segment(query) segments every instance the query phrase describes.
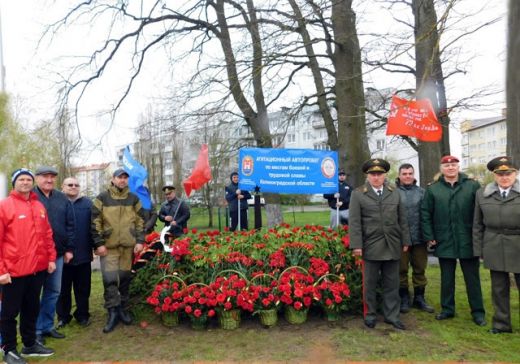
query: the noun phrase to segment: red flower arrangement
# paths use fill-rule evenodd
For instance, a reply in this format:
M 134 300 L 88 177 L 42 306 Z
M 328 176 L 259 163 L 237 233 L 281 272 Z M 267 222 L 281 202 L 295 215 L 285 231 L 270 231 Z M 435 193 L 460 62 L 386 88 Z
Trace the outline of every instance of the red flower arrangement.
M 278 288 L 278 281 L 272 276 L 260 273 L 253 277 L 250 284 L 249 288 L 250 296 L 254 303 L 254 310 L 257 311 L 275 309 L 279 308 L 280 300 L 280 292 Z
M 201 284 L 191 284 L 183 290 L 183 312 L 192 319 L 201 320 L 201 321 L 214 316 L 216 313 L 215 309 L 217 305 L 217 300 L 215 291 L 209 286 Z
M 163 281 L 157 284 L 151 294 L 147 297 L 146 302 L 154 307 L 154 311 L 158 314 L 172 312 L 179 312 L 183 307 L 183 290 L 184 286 L 180 283 L 176 281 L 172 281 L 168 279 L 164 279 Z
M 320 303 L 324 309 L 331 311 L 334 310 L 339 311 L 341 305 L 345 303 L 350 296 L 350 289 L 348 285 L 345 281 L 345 277 L 343 276 L 337 277 L 340 279 L 336 281 L 331 281 L 328 277 L 333 275 L 327 275 L 329 276 L 324 276 L 322 280 L 316 285 L 316 289 L 314 295 L 314 299 Z
M 281 294 L 280 301 L 288 306 L 292 306 L 297 310 L 307 309 L 311 306 L 315 288 L 314 285 L 315 280 L 312 275 L 303 272 L 303 268 L 292 267 L 282 273 L 279 279 L 279 283 L 278 288 Z
M 210 284 L 210 288 L 215 292 L 216 304 L 217 302 L 216 309 L 223 311 L 228 311 L 239 308 L 243 310 L 253 312 L 253 302 L 248 291 L 248 283 L 246 279 L 242 278 L 237 274 L 233 274 L 228 277 L 220 276 L 216 278 L 214 282 Z

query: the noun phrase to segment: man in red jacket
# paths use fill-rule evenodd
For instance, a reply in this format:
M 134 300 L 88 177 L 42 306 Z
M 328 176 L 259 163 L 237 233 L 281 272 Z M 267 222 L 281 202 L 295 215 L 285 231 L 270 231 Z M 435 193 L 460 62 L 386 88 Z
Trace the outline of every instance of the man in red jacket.
M 21 352 L 23 356 L 49 356 L 55 353 L 52 349 L 45 347 L 36 341 L 36 322 L 39 312 L 39 296 L 46 276 L 46 272 L 51 273 L 56 269 L 56 251 L 54 245 L 52 232 L 45 208 L 36 195 L 32 190 L 34 181 L 33 173 L 26 169 L 17 169 L 12 175 L 13 190 L 8 197 L 0 202 L 0 283 L 3 288 L 3 295 L 2 308 L 0 315 L 0 332 L 2 336 L 4 354 L 3 361 L 8 364 L 25 364 L 25 359 L 17 352 L 17 325 L 16 316 L 20 316 L 20 332 L 24 346 Z

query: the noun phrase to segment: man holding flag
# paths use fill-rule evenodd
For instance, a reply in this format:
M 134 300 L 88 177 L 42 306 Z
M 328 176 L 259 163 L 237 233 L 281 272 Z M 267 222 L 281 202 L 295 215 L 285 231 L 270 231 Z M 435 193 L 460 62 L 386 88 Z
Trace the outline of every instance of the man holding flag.
M 170 226 L 169 232 L 176 238 L 177 238 L 183 235 L 184 231 L 187 227 L 187 222 L 190 217 L 190 212 L 189 208 L 185 202 L 176 197 L 175 186 L 168 185 L 161 188 L 165 194 L 166 200 L 161 206 L 158 218 L 165 223 L 165 226 Z

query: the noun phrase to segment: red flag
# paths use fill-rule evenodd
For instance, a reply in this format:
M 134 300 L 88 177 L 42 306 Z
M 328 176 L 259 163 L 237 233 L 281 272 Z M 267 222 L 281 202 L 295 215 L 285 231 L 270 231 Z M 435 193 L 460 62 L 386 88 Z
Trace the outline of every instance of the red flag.
M 424 99 L 413 101 L 400 98 L 394 95 L 392 101 L 390 108 L 390 113 L 388 117 L 386 135 L 404 135 L 414 137 L 421 141 L 430 142 L 437 142 L 441 140 L 442 136 L 442 128 L 437 118 L 429 99 Z
M 184 189 L 188 198 L 191 194 L 192 190 L 197 190 L 212 179 L 211 170 L 209 164 L 208 148 L 207 144 L 202 144 L 197 161 L 191 175 L 185 180 L 183 182 Z

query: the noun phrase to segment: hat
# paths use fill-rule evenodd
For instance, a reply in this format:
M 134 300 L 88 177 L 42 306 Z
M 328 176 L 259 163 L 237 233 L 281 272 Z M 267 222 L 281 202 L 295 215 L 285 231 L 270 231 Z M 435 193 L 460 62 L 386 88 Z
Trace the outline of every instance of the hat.
M 508 172 L 517 171 L 517 167 L 513 164 L 512 159 L 511 157 L 505 156 L 501 156 L 493 159 L 488 162 L 487 167 L 488 170 L 494 173 Z
M 28 169 L 24 168 L 21 168 L 14 171 L 11 176 L 12 185 L 14 186 L 16 179 L 21 175 L 29 175 L 33 180 L 34 182 L 34 176 L 32 172 Z
M 345 170 L 342 168 L 338 170 L 338 175 L 345 175 Z
M 49 166 L 41 166 L 36 169 L 35 174 L 36 176 L 40 175 L 51 174 L 56 176 L 57 174 L 58 176 L 58 170 L 57 172 L 56 168 Z
M 175 191 L 175 187 L 170 185 L 165 185 L 162 189 L 163 192 L 168 193 Z
M 125 175 L 129 176 L 128 172 L 127 172 L 122 168 L 118 168 L 120 169 L 116 169 L 113 173 L 113 177 L 118 177 L 124 174 L 127 174 Z
M 440 164 L 451 163 L 459 163 L 459 159 L 457 157 L 449 155 L 446 155 L 441 158 Z
M 362 169 L 365 174 L 370 173 L 386 173 L 390 169 L 390 165 L 386 160 L 382 159 L 376 159 L 378 158 L 374 159 L 370 159 L 363 163 L 362 168 Z

